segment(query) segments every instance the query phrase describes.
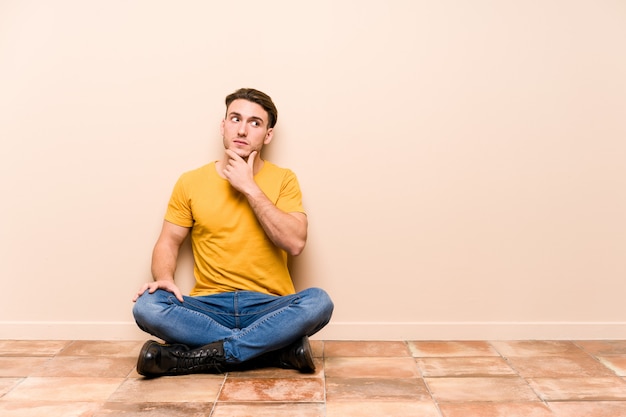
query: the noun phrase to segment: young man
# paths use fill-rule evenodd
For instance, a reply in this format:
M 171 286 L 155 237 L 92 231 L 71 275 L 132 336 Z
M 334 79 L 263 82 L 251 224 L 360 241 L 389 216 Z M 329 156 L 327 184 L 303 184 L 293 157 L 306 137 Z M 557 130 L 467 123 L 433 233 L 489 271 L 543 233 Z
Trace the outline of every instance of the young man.
M 278 366 L 312 373 L 315 369 L 308 337 L 328 324 L 334 306 L 326 292 L 315 287 L 296 293 L 287 266 L 288 257 L 300 255 L 305 245 L 308 225 L 297 180 L 292 171 L 277 166 L 261 158 L 262 149 L 272 141 L 277 115 L 276 107 L 269 96 L 255 89 L 240 89 L 226 97 L 226 115 L 220 126 L 225 150 L 221 159 L 184 174 L 178 179 L 168 205 L 161 233 L 154 248 L 152 259 L 153 282 L 144 284 L 135 296 L 134 316 L 139 328 L 167 342 L 147 341 L 138 358 L 137 371 L 148 377 L 206 372 L 220 372 L 233 365 Z M 189 296 L 184 296 L 173 280 L 179 248 L 190 232 L 194 261 L 195 285 Z

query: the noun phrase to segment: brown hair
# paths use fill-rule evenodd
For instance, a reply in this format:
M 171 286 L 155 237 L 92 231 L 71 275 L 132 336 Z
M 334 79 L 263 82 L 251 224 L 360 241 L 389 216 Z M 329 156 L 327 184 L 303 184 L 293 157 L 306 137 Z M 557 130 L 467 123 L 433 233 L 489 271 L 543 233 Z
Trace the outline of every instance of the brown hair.
M 235 100 L 242 99 L 258 104 L 268 113 L 268 128 L 273 128 L 277 121 L 277 109 L 271 98 L 266 94 L 258 90 L 247 88 L 242 88 L 228 95 L 225 100 L 226 108 Z

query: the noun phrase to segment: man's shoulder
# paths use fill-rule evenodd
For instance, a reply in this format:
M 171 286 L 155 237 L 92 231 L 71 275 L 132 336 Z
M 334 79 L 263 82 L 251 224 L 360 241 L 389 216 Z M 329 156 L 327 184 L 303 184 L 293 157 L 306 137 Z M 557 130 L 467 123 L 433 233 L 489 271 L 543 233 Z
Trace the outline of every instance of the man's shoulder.
M 198 167 L 186 171 L 181 175 L 194 175 L 203 174 L 211 169 L 216 169 L 214 168 L 215 164 L 215 161 L 213 161 Z
M 191 180 L 199 178 L 206 178 L 212 171 L 215 171 L 215 162 L 210 162 L 210 163 L 188 170 L 184 172 L 180 175 L 180 178 L 183 179 Z

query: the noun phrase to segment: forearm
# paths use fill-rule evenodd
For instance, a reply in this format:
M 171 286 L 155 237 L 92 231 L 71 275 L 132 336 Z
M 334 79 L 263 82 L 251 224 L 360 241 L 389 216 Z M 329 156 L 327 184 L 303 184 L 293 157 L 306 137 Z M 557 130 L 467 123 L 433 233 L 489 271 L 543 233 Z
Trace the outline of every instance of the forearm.
M 144 284 L 134 296 L 133 303 L 147 291 L 152 295 L 158 288 L 172 293 L 180 302 L 184 302 L 184 298 L 174 281 L 174 274 L 176 267 L 177 250 L 173 252 L 164 244 L 159 240 L 155 246 L 153 252 L 151 268 L 154 282 Z
M 293 256 L 299 255 L 302 251 L 306 243 L 307 235 L 307 223 L 306 216 L 302 213 L 286 213 L 276 207 L 257 186 L 251 191 L 245 193 L 249 203 L 263 229 L 272 242 L 277 246 Z
M 178 252 L 177 247 L 175 250 L 162 242 L 157 242 L 153 251 L 151 267 L 152 276 L 155 281 L 167 280 L 168 281 L 174 281 L 174 274 L 176 269 Z
M 182 243 L 191 229 L 189 228 L 176 225 L 164 220 L 162 230 L 153 250 L 151 269 L 154 281 L 174 281 L 174 274 L 176 269 L 179 250 Z

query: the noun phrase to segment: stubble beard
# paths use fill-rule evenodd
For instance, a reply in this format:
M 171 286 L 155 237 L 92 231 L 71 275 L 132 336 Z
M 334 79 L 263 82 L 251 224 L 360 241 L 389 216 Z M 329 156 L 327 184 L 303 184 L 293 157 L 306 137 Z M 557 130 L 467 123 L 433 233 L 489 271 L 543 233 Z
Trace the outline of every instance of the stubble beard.
M 247 162 L 249 158 L 249 157 L 253 150 L 252 150 L 245 155 L 246 156 L 242 155 L 243 150 L 239 149 L 236 148 L 233 143 L 230 147 L 228 146 L 227 145 L 227 141 L 225 137 L 223 137 L 224 148 L 226 149 L 230 149 L 243 159 L 243 160 Z

